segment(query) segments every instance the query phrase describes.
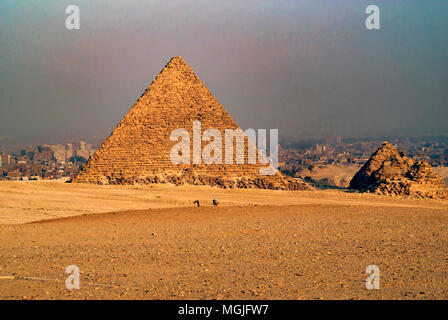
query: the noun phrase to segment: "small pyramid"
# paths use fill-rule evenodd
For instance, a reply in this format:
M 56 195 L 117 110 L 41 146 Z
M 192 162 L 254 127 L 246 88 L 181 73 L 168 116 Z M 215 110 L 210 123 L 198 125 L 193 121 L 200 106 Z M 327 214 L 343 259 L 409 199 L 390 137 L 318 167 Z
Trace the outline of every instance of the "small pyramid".
M 381 146 L 355 175 L 350 183 L 350 188 L 365 191 L 370 191 L 381 194 L 412 196 L 423 198 L 427 197 L 432 198 L 446 198 L 445 184 L 443 178 L 438 174 L 433 172 L 429 164 L 423 161 L 416 161 L 406 156 L 403 152 L 399 152 L 394 146 L 385 141 Z
M 278 172 L 270 176 L 261 176 L 259 169 L 267 166 L 260 163 L 249 164 L 247 148 L 251 142 L 245 137 L 244 164 L 207 164 L 202 162 L 198 164 L 174 164 L 170 158 L 170 150 L 177 143 L 170 140 L 171 131 L 179 128 L 186 129 L 190 135 L 190 155 L 193 149 L 193 122 L 201 121 L 201 133 L 210 128 L 216 128 L 221 134 L 224 142 L 225 129 L 240 129 L 237 124 L 211 93 L 182 57 L 173 57 L 141 96 L 79 173 L 74 178 L 72 182 L 79 183 L 111 184 L 158 183 L 213 185 L 224 187 L 283 189 L 309 189 L 306 184 L 298 180 L 284 177 Z

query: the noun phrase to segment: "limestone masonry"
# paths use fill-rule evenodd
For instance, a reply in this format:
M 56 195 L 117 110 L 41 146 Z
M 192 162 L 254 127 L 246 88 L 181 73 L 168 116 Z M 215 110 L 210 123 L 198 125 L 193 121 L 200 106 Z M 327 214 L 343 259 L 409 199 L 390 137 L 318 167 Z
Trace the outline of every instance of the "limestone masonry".
M 269 176 L 260 175 L 259 168 L 267 166 L 259 163 L 248 165 L 247 137 L 244 150 L 245 164 L 183 164 L 175 165 L 170 159 L 170 150 L 177 143 L 170 140 L 171 131 L 184 127 L 192 135 L 193 121 L 202 121 L 202 132 L 210 128 L 218 129 L 224 138 L 224 129 L 239 129 L 238 125 L 220 104 L 184 60 L 180 57 L 173 57 L 141 96 L 83 168 L 72 181 L 78 183 L 112 184 L 157 183 L 212 185 L 223 187 L 282 189 L 288 190 L 311 189 L 308 185 L 298 179 L 287 178 L 279 173 Z M 192 141 L 190 141 L 190 152 L 192 153 Z

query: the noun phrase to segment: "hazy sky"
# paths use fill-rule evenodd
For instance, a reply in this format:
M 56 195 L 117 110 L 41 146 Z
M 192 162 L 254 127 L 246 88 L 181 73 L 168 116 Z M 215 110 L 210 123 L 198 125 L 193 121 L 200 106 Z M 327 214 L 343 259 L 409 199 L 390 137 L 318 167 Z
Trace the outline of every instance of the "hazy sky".
M 216 97 L 243 128 L 279 128 L 281 136 L 341 135 L 345 137 L 390 134 L 414 135 L 448 133 L 448 1 L 413 0 L 377 1 L 347 0 L 253 1 L 235 0 L 211 1 L 127 0 L 63 1 L 1 0 L 0 5 L 0 136 L 10 136 L 19 141 L 51 142 L 78 139 L 105 138 L 172 56 L 182 55 Z M 81 12 L 81 30 L 68 31 L 65 27 L 65 8 L 72 3 L 78 5 Z M 366 30 L 364 9 L 370 4 L 377 4 L 381 10 L 381 30 Z

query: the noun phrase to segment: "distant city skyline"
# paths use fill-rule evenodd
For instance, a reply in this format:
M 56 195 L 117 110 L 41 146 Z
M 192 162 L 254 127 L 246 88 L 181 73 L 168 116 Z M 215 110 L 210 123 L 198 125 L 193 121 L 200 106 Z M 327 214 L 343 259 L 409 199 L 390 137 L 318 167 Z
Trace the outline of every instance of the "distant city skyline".
M 328 0 L 288 1 L 170 1 L 110 1 L 77 1 L 81 14 L 81 29 L 69 31 L 65 29 L 65 8 L 72 3 L 68 1 L 0 1 L 0 137 L 10 137 L 20 143 L 51 144 L 82 140 L 97 144 L 106 138 L 170 58 L 177 55 L 183 56 L 215 96 L 242 128 L 279 128 L 279 140 L 312 137 L 340 136 L 344 137 L 446 135 L 448 112 L 448 60 L 447 20 L 448 2 L 405 0 L 374 2 L 381 10 L 381 30 L 366 30 L 364 23 L 367 16 L 364 11 L 371 1 L 332 1 Z

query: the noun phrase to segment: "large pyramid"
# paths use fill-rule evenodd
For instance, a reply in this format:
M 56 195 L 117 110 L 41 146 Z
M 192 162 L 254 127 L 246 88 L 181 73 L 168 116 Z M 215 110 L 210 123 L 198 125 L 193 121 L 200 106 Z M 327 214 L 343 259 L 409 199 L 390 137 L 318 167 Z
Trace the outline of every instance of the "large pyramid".
M 193 122 L 201 121 L 201 133 L 210 128 L 215 128 L 221 133 L 224 144 L 225 129 L 240 129 L 237 124 L 215 98 L 182 57 L 173 57 L 141 96 L 79 173 L 74 178 L 72 182 L 79 183 L 111 184 L 158 183 L 213 185 L 223 187 L 282 189 L 290 190 L 309 189 L 308 185 L 298 179 L 286 178 L 278 172 L 272 175 L 260 175 L 260 168 L 267 167 L 256 160 L 249 165 L 248 144 L 254 147 L 245 135 L 244 164 L 236 164 L 236 149 L 234 144 L 234 164 L 206 164 L 202 161 L 195 164 L 176 164 L 171 161 L 170 151 L 178 142 L 169 140 L 173 130 L 184 128 L 190 135 L 191 158 L 193 163 Z M 202 148 L 208 143 L 202 142 Z M 225 151 L 223 147 L 223 159 Z

